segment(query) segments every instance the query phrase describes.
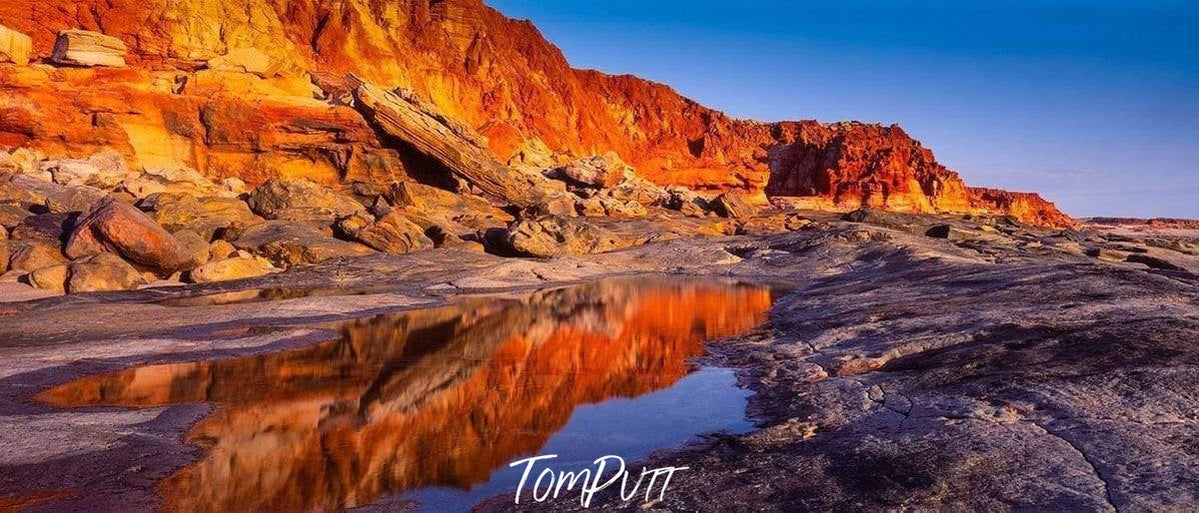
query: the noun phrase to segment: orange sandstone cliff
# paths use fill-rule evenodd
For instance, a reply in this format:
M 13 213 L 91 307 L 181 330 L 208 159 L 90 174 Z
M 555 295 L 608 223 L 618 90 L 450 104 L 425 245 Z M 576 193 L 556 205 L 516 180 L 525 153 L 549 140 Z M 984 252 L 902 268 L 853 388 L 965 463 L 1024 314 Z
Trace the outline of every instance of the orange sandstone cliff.
M 898 128 L 862 124 L 768 123 L 736 120 L 683 97 L 667 86 L 636 78 L 571 68 L 562 53 L 545 39 L 530 22 L 512 20 L 477 0 L 8 0 L 0 6 L 0 23 L 33 37 L 34 66 L 0 65 L 0 147 L 30 146 L 51 153 L 77 154 L 112 146 L 143 165 L 185 164 L 217 177 L 238 176 L 253 184 L 271 176 L 304 176 L 327 183 L 397 178 L 413 171 L 411 157 L 379 138 L 351 107 L 315 99 L 306 71 L 320 71 L 336 77 L 351 72 L 380 86 L 412 88 L 443 113 L 478 130 L 500 160 L 543 166 L 567 158 L 615 151 L 651 181 L 713 191 L 735 189 L 781 196 L 812 196 L 839 210 L 864 206 L 903 211 L 1011 214 L 1033 224 L 1061 226 L 1073 221 L 1038 196 L 967 188 L 957 174 L 938 164 L 932 154 Z M 56 68 L 35 64 L 49 56 L 58 30 L 81 27 L 119 37 L 128 46 L 131 71 Z M 283 64 L 288 73 L 266 79 L 204 69 L 206 61 L 240 48 L 257 48 Z

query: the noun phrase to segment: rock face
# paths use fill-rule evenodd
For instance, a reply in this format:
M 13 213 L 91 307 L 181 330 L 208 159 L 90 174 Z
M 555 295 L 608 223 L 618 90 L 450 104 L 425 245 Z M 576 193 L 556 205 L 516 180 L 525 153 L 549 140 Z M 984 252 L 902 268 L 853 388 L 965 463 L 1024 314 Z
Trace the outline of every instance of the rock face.
M 51 58 L 55 63 L 80 66 L 97 66 L 120 67 L 126 66 L 125 58 L 127 49 L 123 41 L 117 38 L 96 32 L 81 30 L 64 30 L 58 34 Z
M 468 128 L 440 113 L 419 99 L 411 90 L 389 92 L 371 84 L 362 83 L 354 92 L 359 108 L 385 132 L 411 146 L 419 153 L 440 163 L 450 171 L 486 193 L 520 206 L 527 206 L 537 202 L 536 188 L 531 178 L 500 163 L 484 146 L 485 140 Z
M 0 25 L 0 62 L 11 62 L 23 66 L 28 64 L 32 45 L 32 40 L 29 36 Z
M 283 68 L 282 63 L 255 48 L 242 48 L 208 61 L 207 65 L 209 69 L 221 71 L 234 71 L 253 74 L 265 79 L 274 77 L 280 74 Z
M 583 220 L 558 216 L 544 216 L 537 218 L 520 220 L 507 231 L 506 240 L 513 250 L 521 254 L 538 257 L 551 257 L 560 255 L 602 253 L 627 247 L 632 244 L 613 232 Z
M 32 35 L 35 52 L 46 52 L 61 29 L 99 29 L 125 42 L 136 70 L 56 70 L 52 79 L 43 71 L 4 71 L 0 89 L 0 144 L 83 154 L 107 143 L 140 163 L 178 161 L 215 177 L 238 176 L 252 185 L 275 176 L 303 176 L 323 183 L 360 177 L 396 179 L 406 174 L 404 148 L 392 148 L 346 102 L 345 86 L 325 92 L 330 104 L 312 99 L 311 84 L 261 78 L 252 68 L 233 66 L 236 72 L 147 71 L 169 69 L 178 62 L 206 62 L 252 46 L 273 60 L 342 77 L 349 71 L 378 87 L 358 96 L 359 105 L 382 130 L 442 164 L 460 162 L 454 173 L 486 192 L 528 206 L 505 169 L 491 162 L 541 163 L 613 151 L 653 182 L 707 191 L 743 190 L 751 195 L 815 195 L 818 204 L 848 210 L 863 206 L 922 212 L 959 212 L 975 208 L 1016 209 L 1024 222 L 1047 223 L 1067 218 L 1050 204 L 1028 198 L 1005 202 L 974 198 L 955 174 L 936 163 L 931 154 L 897 128 L 805 122 L 764 123 L 736 120 L 686 99 L 668 87 L 636 78 L 575 69 L 530 23 L 507 18 L 479 0 L 347 0 L 342 2 L 249 0 L 112 2 L 103 0 L 11 0 L 0 6 L 0 23 Z M 415 118 L 376 115 L 392 87 L 403 87 L 428 104 L 441 120 L 425 127 L 450 126 L 451 119 L 482 135 L 472 145 L 486 147 L 489 158 L 463 144 L 442 148 L 418 136 L 420 125 L 394 123 Z
M 169 274 L 194 264 L 185 248 L 173 236 L 136 208 L 109 196 L 96 204 L 92 211 L 78 221 L 65 248 L 65 253 L 72 258 L 98 254 L 106 251 L 116 253 L 131 262 L 162 274 Z

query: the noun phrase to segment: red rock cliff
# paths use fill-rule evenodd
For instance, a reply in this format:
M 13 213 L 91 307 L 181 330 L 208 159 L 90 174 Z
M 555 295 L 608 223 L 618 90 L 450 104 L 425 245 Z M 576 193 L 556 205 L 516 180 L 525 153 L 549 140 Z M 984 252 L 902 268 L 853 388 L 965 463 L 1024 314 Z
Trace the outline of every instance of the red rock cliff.
M 0 23 L 32 35 L 35 55 L 48 56 L 57 30 L 83 27 L 119 37 L 129 46 L 132 66 L 155 70 L 192 70 L 207 60 L 237 48 L 256 47 L 301 69 L 355 73 L 380 85 L 413 87 L 446 114 L 470 124 L 489 138 L 489 146 L 503 161 L 517 154 L 534 159 L 548 153 L 575 156 L 615 151 L 652 181 L 712 190 L 735 188 L 781 195 L 819 194 L 844 207 L 865 205 L 916 211 L 966 211 L 976 201 L 957 175 L 937 164 L 931 153 L 898 129 L 864 125 L 772 124 L 735 120 L 680 96 L 669 87 L 630 76 L 617 76 L 571 68 L 563 55 L 528 22 L 510 19 L 477 0 L 220 0 L 9 0 L 0 6 Z M 207 140 L 175 146 L 185 162 L 212 174 L 231 174 L 248 161 L 258 172 L 270 174 L 270 159 L 238 153 L 230 161 L 217 158 L 215 171 L 206 169 Z M 375 154 L 374 144 L 356 144 L 338 148 L 340 161 L 289 145 L 292 154 L 300 153 L 327 173 L 348 161 L 346 154 Z M 0 142 L 35 138 L 31 121 L 15 128 L 0 114 Z M 1050 204 L 1037 200 L 1039 211 L 1026 220 L 1067 219 Z M 90 135 L 73 144 L 68 133 L 54 144 L 79 149 L 100 143 Z M 396 174 L 374 161 L 373 173 Z M 352 123 L 336 129 L 353 132 L 358 128 Z M 86 133 L 87 127 L 67 132 Z

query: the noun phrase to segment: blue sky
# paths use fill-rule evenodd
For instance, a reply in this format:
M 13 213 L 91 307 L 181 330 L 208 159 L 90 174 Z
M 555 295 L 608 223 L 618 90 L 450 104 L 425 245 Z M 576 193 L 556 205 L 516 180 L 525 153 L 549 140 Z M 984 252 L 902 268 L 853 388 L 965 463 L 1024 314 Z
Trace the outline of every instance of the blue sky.
M 532 19 L 549 40 L 561 47 L 574 66 L 637 75 L 669 84 L 685 95 L 737 117 L 765 120 L 804 119 L 897 122 L 936 153 L 942 163 L 959 171 L 969 184 L 1040 192 L 1073 215 L 1169 216 L 1199 218 L 1199 1 L 1104 1 L 947 2 L 756 0 L 739 1 L 689 0 L 492 0 L 487 2 L 511 17 Z

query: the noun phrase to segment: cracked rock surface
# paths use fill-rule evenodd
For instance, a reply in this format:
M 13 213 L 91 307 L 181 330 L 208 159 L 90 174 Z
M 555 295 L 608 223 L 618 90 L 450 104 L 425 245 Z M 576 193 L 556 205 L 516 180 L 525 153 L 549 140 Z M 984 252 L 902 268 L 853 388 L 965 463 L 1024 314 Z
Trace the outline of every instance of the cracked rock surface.
M 973 220 L 890 219 L 888 227 L 813 215 L 814 225 L 780 236 L 667 240 L 607 254 L 520 260 L 448 248 L 409 254 L 334 259 L 244 281 L 72 296 L 0 304 L 6 335 L 0 342 L 0 476 L 0 496 L 87 487 L 95 475 L 121 474 L 122 484 L 94 490 L 87 505 L 155 509 L 153 485 L 196 457 L 197 447 L 184 445 L 179 434 L 204 413 L 204 406 L 136 411 L 57 411 L 30 399 L 41 390 L 75 378 L 145 363 L 225 357 L 312 343 L 321 323 L 437 304 L 456 294 L 529 290 L 620 275 L 675 274 L 741 279 L 785 285 L 790 292 L 775 304 L 767 324 L 748 336 L 711 342 L 708 361 L 737 368 L 742 384 L 755 392 L 748 409 L 762 429 L 740 436 L 713 434 L 685 448 L 665 448 L 640 465 L 691 467 L 671 481 L 670 491 L 648 509 L 681 511 L 930 510 L 1055 510 L 1108 511 L 1191 510 L 1199 506 L 1199 283 L 1193 255 L 1153 245 L 1144 250 L 1172 262 L 1181 271 L 1087 256 L 1091 249 L 1108 245 L 1149 245 L 1105 232 L 1056 232 L 1000 225 L 985 231 Z M 969 237 L 948 240 L 928 237 L 893 223 L 949 223 Z M 600 507 L 642 508 L 602 494 L 595 499 Z M 511 497 L 499 497 L 480 505 L 483 510 L 512 509 Z M 576 499 L 520 507 L 577 509 Z M 365 509 L 389 510 L 404 505 L 398 497 Z M 74 463 L 76 471 L 59 473 L 46 464 Z

